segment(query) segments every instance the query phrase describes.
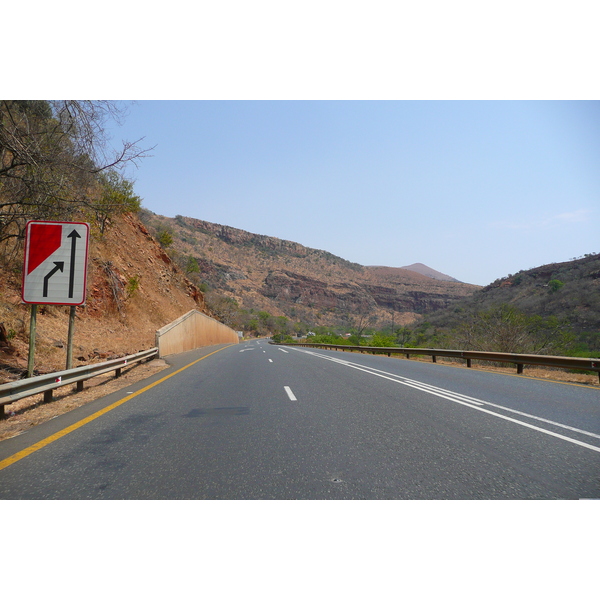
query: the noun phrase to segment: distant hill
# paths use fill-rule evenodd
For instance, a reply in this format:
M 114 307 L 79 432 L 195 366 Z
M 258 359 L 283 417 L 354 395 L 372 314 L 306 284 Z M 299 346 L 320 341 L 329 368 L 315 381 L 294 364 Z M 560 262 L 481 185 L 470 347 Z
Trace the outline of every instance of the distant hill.
M 150 231 L 157 235 L 167 230 L 174 240 L 168 251 L 183 268 L 190 261 L 197 263 L 199 271 L 193 281 L 234 300 L 239 307 L 251 310 L 266 311 L 270 314 L 317 325 L 330 326 L 351 323 L 355 315 L 367 314 L 382 326 L 392 321 L 397 325 L 412 323 L 421 315 L 446 306 L 456 300 L 472 294 L 479 286 L 435 279 L 411 270 L 386 267 L 367 267 L 345 260 L 326 251 L 306 247 L 301 244 L 184 216 L 169 218 L 143 210 L 141 218 Z
M 475 313 L 488 310 L 492 307 L 502 305 L 512 305 L 527 315 L 540 317 L 545 319 L 554 318 L 569 324 L 569 328 L 577 337 L 577 342 L 591 351 L 600 351 L 600 254 L 591 253 L 580 259 L 558 263 L 553 263 L 509 275 L 475 291 L 473 294 L 454 303 L 451 308 L 439 310 L 428 315 L 427 319 L 433 326 L 447 329 L 468 321 Z
M 458 282 L 459 280 L 435 270 L 427 266 L 422 263 L 415 263 L 408 266 L 401 267 L 401 268 L 419 273 L 431 278 L 443 281 L 449 281 Z

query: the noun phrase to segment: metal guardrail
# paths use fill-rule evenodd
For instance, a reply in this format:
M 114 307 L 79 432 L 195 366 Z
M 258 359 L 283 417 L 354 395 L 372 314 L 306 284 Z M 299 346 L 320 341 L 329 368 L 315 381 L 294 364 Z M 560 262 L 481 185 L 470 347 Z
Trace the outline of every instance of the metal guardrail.
M 51 401 L 53 389 L 72 384 L 77 384 L 77 391 L 81 391 L 85 380 L 108 372 L 115 371 L 115 376 L 120 377 L 123 367 L 158 356 L 158 348 L 153 348 L 138 353 L 100 363 L 93 364 L 53 373 L 33 377 L 0 385 L 0 419 L 5 416 L 4 406 L 35 394 L 44 393 L 44 402 Z
M 600 358 L 586 358 L 542 355 L 507 353 L 418 348 L 376 347 L 322 344 L 318 343 L 281 343 L 276 345 L 311 347 L 347 351 L 356 351 L 377 354 L 404 354 L 408 359 L 412 355 L 431 356 L 434 363 L 437 357 L 447 357 L 465 359 L 468 367 L 472 367 L 472 360 L 509 363 L 516 365 L 518 374 L 522 374 L 524 365 L 531 365 L 578 370 L 593 371 L 598 372 L 600 382 Z

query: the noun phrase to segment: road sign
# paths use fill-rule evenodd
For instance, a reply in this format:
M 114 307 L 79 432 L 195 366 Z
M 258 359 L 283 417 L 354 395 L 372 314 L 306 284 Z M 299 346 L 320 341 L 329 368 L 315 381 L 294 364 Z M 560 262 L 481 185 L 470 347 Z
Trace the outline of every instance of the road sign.
M 33 304 L 81 305 L 85 302 L 89 232 L 89 224 L 83 223 L 44 221 L 29 221 L 26 226 L 25 255 L 23 274 L 22 297 L 23 302 Z

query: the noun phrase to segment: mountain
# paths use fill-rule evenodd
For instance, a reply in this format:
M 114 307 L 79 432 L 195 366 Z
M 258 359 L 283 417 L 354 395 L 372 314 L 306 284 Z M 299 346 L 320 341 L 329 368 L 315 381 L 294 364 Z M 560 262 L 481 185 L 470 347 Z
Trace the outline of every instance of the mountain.
M 438 280 L 445 281 L 449 281 L 458 282 L 458 280 L 448 275 L 442 273 L 431 268 L 427 266 L 422 263 L 415 263 L 408 266 L 401 267 L 404 269 L 410 270 Z
M 327 326 L 352 324 L 353 320 L 367 314 L 378 324 L 388 324 L 391 319 L 398 325 L 414 322 L 421 315 L 443 307 L 476 291 L 480 286 L 435 279 L 412 270 L 386 267 L 369 267 L 350 262 L 325 251 L 306 247 L 301 244 L 184 216 L 169 218 L 143 210 L 141 217 L 147 228 L 158 237 L 167 233 L 172 243 L 167 250 L 181 266 L 197 264 L 199 272 L 193 281 L 207 289 L 229 298 L 246 310 L 263 311 L 295 321 Z

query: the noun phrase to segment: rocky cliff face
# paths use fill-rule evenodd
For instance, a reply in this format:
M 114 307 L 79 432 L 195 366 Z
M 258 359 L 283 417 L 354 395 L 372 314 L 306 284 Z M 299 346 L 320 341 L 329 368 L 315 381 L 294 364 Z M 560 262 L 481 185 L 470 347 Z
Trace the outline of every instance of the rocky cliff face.
M 286 303 L 291 303 L 321 310 L 334 310 L 348 312 L 354 312 L 376 307 L 376 302 L 368 291 L 355 283 L 332 283 L 285 271 L 271 273 L 266 277 L 260 291 L 265 297 Z
M 409 290 L 401 293 L 396 289 L 390 287 L 370 285 L 365 285 L 365 288 L 375 301 L 378 306 L 390 310 L 401 312 L 409 312 L 423 314 L 431 311 L 447 307 L 454 298 L 448 294 L 430 292 L 415 290 Z

